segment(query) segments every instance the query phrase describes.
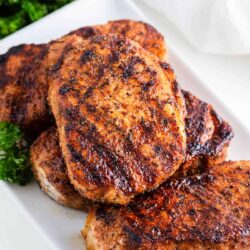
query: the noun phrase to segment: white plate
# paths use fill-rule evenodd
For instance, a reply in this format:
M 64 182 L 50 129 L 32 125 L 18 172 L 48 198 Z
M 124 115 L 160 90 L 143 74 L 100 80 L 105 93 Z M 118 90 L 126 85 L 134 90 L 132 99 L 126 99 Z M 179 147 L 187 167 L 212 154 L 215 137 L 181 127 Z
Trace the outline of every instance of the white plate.
M 23 29 L 4 39 L 0 43 L 0 53 L 4 53 L 9 47 L 22 43 L 38 43 L 45 42 L 58 37 L 76 28 L 87 25 L 104 23 L 110 20 L 126 18 L 149 21 L 141 11 L 130 0 L 107 0 L 103 1 L 93 0 L 77 1 L 63 8 L 35 23 Z M 72 249 L 76 250 L 80 249 L 84 249 L 80 235 L 80 230 L 85 222 L 86 214 L 81 212 L 65 208 L 57 204 L 40 191 L 37 184 L 33 183 L 24 187 L 21 187 L 1 182 L 1 187 L 13 198 L 17 205 L 24 213 L 53 249 L 67 250 Z M 218 98 L 207 89 L 201 79 L 197 78 L 187 64 L 177 52 L 173 45 L 175 41 L 168 41 L 168 46 L 170 49 L 170 62 L 173 66 L 180 82 L 183 88 L 191 91 L 196 95 L 214 105 L 215 109 L 226 119 L 231 123 L 235 132 L 235 136 L 231 145 L 229 159 L 248 159 L 250 155 L 250 133 L 231 113 L 221 102 Z M 153 23 L 156 27 L 158 23 Z

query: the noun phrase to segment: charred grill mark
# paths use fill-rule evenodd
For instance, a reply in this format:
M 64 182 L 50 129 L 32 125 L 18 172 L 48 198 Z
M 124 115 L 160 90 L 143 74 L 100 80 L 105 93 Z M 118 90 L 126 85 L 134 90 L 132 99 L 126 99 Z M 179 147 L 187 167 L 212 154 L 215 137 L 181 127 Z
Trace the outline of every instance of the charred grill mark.
M 168 71 L 173 72 L 173 70 L 170 64 L 169 64 L 165 62 L 160 62 L 160 66 L 165 70 Z
M 120 56 L 120 52 L 118 51 L 113 50 L 109 56 L 108 59 L 110 64 L 111 63 L 117 63 L 119 60 Z
M 86 91 L 83 95 L 83 99 L 84 99 L 88 98 L 92 96 L 94 90 L 94 86 L 89 86 L 91 87 L 88 87 Z
M 20 123 L 24 122 L 26 111 L 27 113 L 27 106 L 25 102 L 23 101 L 22 97 L 17 96 L 16 98 L 12 99 L 10 111 L 10 118 L 11 122 L 16 123 Z
M 80 65 L 86 64 L 88 62 L 92 60 L 95 56 L 95 52 L 92 50 L 85 50 L 80 57 Z
M 70 153 L 72 161 L 76 163 L 80 163 L 84 165 L 86 165 L 86 162 L 82 155 L 80 151 L 75 150 L 75 149 L 71 144 L 67 144 L 67 147 Z
M 123 231 L 127 234 L 128 240 L 127 244 L 130 249 L 138 249 L 140 246 L 142 242 L 142 241 L 141 237 L 127 226 L 124 226 L 123 229 Z
M 95 113 L 96 111 L 96 107 L 90 104 L 86 104 L 86 108 L 88 113 Z
M 50 73 L 58 71 L 62 65 L 64 59 L 65 53 L 66 52 L 63 52 L 58 59 L 57 62 L 48 69 L 48 73 Z
M 112 224 L 115 220 L 115 216 L 114 218 L 112 211 L 110 213 L 104 210 L 103 207 L 98 207 L 96 210 L 95 214 L 98 221 L 99 220 L 103 220 L 106 225 L 112 225 Z M 109 207 L 104 205 L 106 209 L 107 208 Z
M 122 158 L 114 153 L 108 148 L 99 142 L 98 138 L 102 138 L 100 134 L 95 130 L 97 129 L 92 129 L 93 126 L 94 125 L 86 121 L 85 125 L 90 129 L 85 133 L 79 130 L 79 133 L 81 141 L 81 145 L 88 145 L 88 149 L 93 153 L 97 153 L 99 157 L 95 165 L 100 167 L 98 167 L 99 174 L 102 175 L 105 173 L 105 178 L 113 178 L 117 180 L 116 182 L 117 186 L 125 193 L 130 194 L 133 190 L 133 183 L 131 183 L 131 178 L 132 178 L 130 173 L 128 169 L 121 167 L 124 162 Z M 89 175 L 92 175 L 93 170 L 92 168 Z M 102 160 L 102 164 L 97 163 Z M 104 184 L 108 184 L 100 180 Z M 103 159 L 106 163 L 104 165 Z M 109 171 L 106 170 L 108 167 Z M 90 164 L 89 162 L 86 164 Z
M 131 77 L 133 74 L 134 69 L 132 64 L 129 65 L 128 64 L 125 68 L 123 72 L 123 76 L 125 79 Z
M 65 83 L 61 88 L 60 86 L 59 93 L 60 95 L 64 95 L 71 91 L 72 91 L 76 90 L 71 86 L 69 84 Z
M 75 77 L 71 77 L 68 82 L 69 82 L 69 84 L 75 85 L 79 83 L 78 79 Z
M 133 171 L 135 171 L 138 175 L 142 177 L 144 182 L 149 185 L 152 185 L 155 180 L 156 176 L 156 174 L 154 171 L 154 167 L 150 168 L 149 169 L 149 164 L 148 161 L 150 160 L 143 156 L 135 146 L 132 140 L 132 136 L 131 131 L 127 134 L 120 127 L 116 127 L 113 123 L 112 125 L 121 136 L 123 138 L 124 144 L 124 151 L 121 155 L 128 154 L 126 153 L 132 154 L 131 162 L 135 162 L 133 164 Z
M 111 149 L 101 146 L 106 149 L 105 158 L 107 162 L 107 167 L 111 167 L 110 170 L 114 172 L 118 179 L 120 178 L 121 180 L 118 184 L 121 189 L 126 193 L 130 193 L 134 191 L 134 183 L 132 183 L 132 178 L 133 178 L 127 168 L 121 167 L 125 164 L 124 155 L 130 152 L 132 155 L 131 161 L 134 162 L 133 167 L 134 171 L 138 173 L 148 185 L 152 185 L 154 182 L 156 177 L 156 173 L 154 172 L 154 168 L 150 169 L 149 170 L 148 159 L 144 158 L 138 150 L 133 145 L 132 141 L 126 143 L 126 138 L 128 138 L 122 128 L 118 128 L 114 127 L 115 131 L 121 136 L 122 141 L 124 141 L 124 148 L 122 153 L 118 155 L 114 158 L 111 153 Z M 92 130 L 91 128 L 94 125 L 85 119 L 81 124 L 90 128 L 88 131 L 84 133 L 79 131 L 81 134 L 81 140 L 83 141 L 87 140 L 88 147 L 90 151 L 102 153 L 98 148 L 99 147 L 94 146 L 97 142 L 97 138 L 102 138 L 102 136 L 96 131 L 95 126 Z M 95 114 L 96 116 L 101 117 L 101 114 L 96 109 Z M 115 159 L 119 159 L 119 165 L 117 165 Z M 98 144 L 100 149 L 101 145 L 102 144 Z M 102 158 L 104 156 L 98 155 Z M 113 126 L 115 124 L 109 124 Z M 127 183 L 125 186 L 125 181 Z M 93 145 L 92 147 L 89 145 Z
M 43 44 L 41 45 L 36 45 L 38 48 L 38 46 L 42 48 L 41 51 L 37 56 L 37 60 L 41 61 L 42 59 L 46 58 L 49 48 L 48 44 Z
M 78 118 L 80 117 L 80 113 L 79 108 L 77 105 L 76 107 L 68 108 L 61 108 L 60 111 L 63 115 L 64 114 L 68 121 L 73 121 Z
M 98 144 L 93 146 L 93 149 L 97 152 L 99 156 L 105 158 L 107 161 L 107 165 L 112 169 L 112 173 L 116 174 L 115 175 L 115 178 L 117 178 L 118 186 L 123 192 L 128 194 L 132 192 L 133 190 L 133 188 L 131 186 L 131 177 L 129 171 L 125 171 L 127 170 L 123 168 L 122 163 L 119 158 L 121 158 L 120 157 L 112 152 L 106 147 L 100 144 Z
M 123 73 L 123 78 L 127 79 L 131 77 L 135 74 L 135 70 L 134 68 L 136 64 L 140 63 L 144 63 L 144 62 L 141 58 L 134 56 L 132 56 L 129 62 L 125 67 Z
M 97 75 L 97 76 L 99 80 L 102 76 L 103 78 L 103 76 L 105 72 L 105 68 L 107 68 L 103 65 L 102 65 L 98 68 Z
M 142 87 L 142 91 L 148 91 L 153 85 L 154 87 L 154 83 L 155 84 L 153 80 L 149 80 L 149 81 L 143 84 Z

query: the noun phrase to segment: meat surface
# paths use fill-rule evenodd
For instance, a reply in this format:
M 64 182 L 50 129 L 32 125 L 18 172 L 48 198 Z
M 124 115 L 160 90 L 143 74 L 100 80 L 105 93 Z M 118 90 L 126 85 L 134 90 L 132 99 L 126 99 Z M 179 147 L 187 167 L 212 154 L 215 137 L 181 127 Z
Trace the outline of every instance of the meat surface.
M 87 249 L 100 249 L 104 250 L 113 249 L 127 249 L 131 250 L 136 249 L 164 249 L 173 250 L 177 249 L 186 250 L 193 250 L 198 249 L 202 250 L 215 249 L 223 250 L 240 249 L 250 249 L 250 162 L 246 161 L 240 161 L 238 162 L 226 162 L 219 165 L 215 165 L 210 168 L 208 172 L 196 176 L 181 178 L 171 182 L 164 183 L 161 187 L 156 190 L 138 197 L 126 207 L 117 206 L 117 207 L 101 204 L 92 209 L 88 216 L 85 227 L 81 233 L 86 240 Z
M 51 127 L 50 129 L 42 133 L 38 138 L 32 145 L 30 151 L 30 155 L 32 166 L 32 168 L 35 178 L 38 182 L 42 190 L 50 196 L 54 200 L 60 204 L 69 207 L 83 210 L 88 211 L 90 205 L 90 201 L 82 197 L 74 188 L 70 183 L 69 179 L 67 175 L 66 166 L 62 157 L 61 150 L 59 144 L 57 131 L 55 127 Z
M 211 105 L 204 102 L 193 95 L 190 92 L 182 90 L 183 95 L 185 100 L 187 113 L 186 118 L 185 127 L 187 138 L 187 147 L 186 160 L 178 170 L 173 177 L 175 178 L 178 176 L 192 175 L 201 172 L 210 165 L 214 165 L 216 163 L 220 163 L 226 160 L 227 153 L 228 147 L 233 136 L 233 131 L 231 126 L 224 120 L 218 115 Z
M 35 135 L 47 128 L 52 124 L 53 119 L 47 104 L 48 86 L 50 79 L 48 72 L 57 68 L 60 62 L 64 49 L 67 49 L 73 41 L 86 39 L 96 34 L 117 33 L 124 35 L 139 42 L 142 46 L 158 56 L 162 59 L 166 57 L 166 48 L 163 37 L 158 31 L 148 24 L 141 22 L 126 20 L 118 20 L 102 25 L 84 27 L 70 33 L 62 38 L 43 45 L 20 45 L 12 48 L 5 54 L 0 56 L 0 100 L 2 104 L 0 107 L 0 121 L 9 121 L 22 126 L 24 130 Z
M 75 34 L 86 39 L 92 36 L 97 35 L 114 34 L 118 34 L 126 37 L 139 43 L 142 47 L 158 57 L 161 60 L 166 60 L 168 55 L 167 52 L 167 48 L 165 43 L 164 38 L 161 33 L 158 32 L 154 27 L 149 24 L 139 21 L 134 21 L 126 19 L 122 20 L 111 21 L 104 25 L 99 25 L 84 27 L 74 31 L 68 34 Z
M 72 44 L 71 48 L 64 52 L 64 57 L 55 74 L 49 93 L 49 100 L 59 131 L 60 143 L 70 179 L 75 188 L 85 197 L 98 201 L 125 204 L 135 195 L 154 188 L 171 176 L 184 160 L 186 145 L 184 117 L 184 102 L 178 84 L 172 80 L 173 72 L 168 64 L 159 62 L 158 58 L 142 48 L 138 43 L 124 37 L 113 35 L 96 36 L 80 43 Z
M 206 170 L 212 164 L 225 161 L 226 153 L 232 134 L 232 130 L 228 123 L 218 117 L 211 106 L 200 100 L 188 92 L 184 91 L 183 92 L 185 99 L 187 111 L 186 122 L 187 144 L 186 162 L 177 170 L 171 178 L 183 177 L 183 176 L 196 174 Z M 31 149 L 32 161 L 34 170 L 37 172 L 46 164 L 46 168 L 50 169 L 50 174 L 46 175 L 43 175 L 43 181 L 40 181 L 37 174 L 35 175 L 43 189 L 49 195 L 57 201 L 59 196 L 63 196 L 64 204 L 66 206 L 70 205 L 72 201 L 71 196 L 66 196 L 63 194 L 67 193 L 71 194 L 72 191 L 68 192 L 69 186 L 69 181 L 65 181 L 68 177 L 66 173 L 66 169 L 59 144 L 58 134 L 55 128 L 51 128 L 50 130 L 42 134 Z M 56 167 L 57 171 L 60 171 L 63 176 L 64 181 L 60 183 L 59 189 L 47 188 L 48 184 L 46 183 L 50 183 L 51 173 L 53 174 L 54 164 L 50 164 L 50 159 L 52 159 L 52 163 L 54 163 L 54 159 L 56 159 L 55 163 L 60 166 L 63 165 L 63 167 Z M 197 143 L 196 149 L 193 153 L 193 145 L 192 141 Z M 70 186 L 70 190 L 72 190 L 74 186 Z
M 5 54 L 0 56 L 0 100 L 1 104 L 0 109 L 0 121 L 7 121 L 22 125 L 25 130 L 34 131 L 47 126 L 50 124 L 50 117 L 48 114 L 47 97 L 48 87 L 43 70 L 43 60 L 47 53 L 47 45 L 20 45 L 12 48 Z

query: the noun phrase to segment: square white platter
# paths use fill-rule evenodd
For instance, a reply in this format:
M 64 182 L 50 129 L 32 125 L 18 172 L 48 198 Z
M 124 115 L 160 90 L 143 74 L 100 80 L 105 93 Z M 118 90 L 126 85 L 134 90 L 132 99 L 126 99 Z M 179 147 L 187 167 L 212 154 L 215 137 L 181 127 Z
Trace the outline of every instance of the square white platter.
M 82 1 L 78 0 L 49 15 L 36 23 L 30 25 L 0 41 L 0 54 L 5 53 L 8 48 L 15 45 L 23 43 L 43 43 L 59 37 L 77 28 L 84 26 L 104 23 L 110 20 L 128 18 L 136 20 L 143 20 L 158 26 L 156 21 L 148 19 L 138 7 L 130 0 L 88 0 Z M 55 203 L 41 191 L 36 183 L 32 183 L 24 187 L 21 187 L 1 182 L 0 187 L 6 191 L 13 199 L 16 203 L 18 209 L 22 210 L 25 215 L 44 238 L 52 249 L 69 250 L 79 250 L 84 248 L 80 235 L 80 231 L 85 222 L 86 217 L 86 213 L 65 208 Z M 190 91 L 202 99 L 207 101 L 212 104 L 220 115 L 231 123 L 235 132 L 235 136 L 231 145 L 229 155 L 230 159 L 250 159 L 250 133 L 239 120 L 238 121 L 216 96 L 216 93 L 212 93 L 205 85 L 205 79 L 202 80 L 197 77 L 182 57 L 174 46 L 174 41 L 168 41 L 169 53 L 169 60 L 175 71 L 182 88 Z

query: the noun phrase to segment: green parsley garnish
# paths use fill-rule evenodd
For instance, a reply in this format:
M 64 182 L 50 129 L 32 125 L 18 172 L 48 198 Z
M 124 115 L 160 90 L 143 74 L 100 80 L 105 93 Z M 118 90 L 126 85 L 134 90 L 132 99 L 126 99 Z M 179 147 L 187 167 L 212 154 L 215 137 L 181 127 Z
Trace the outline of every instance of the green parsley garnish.
M 3 180 L 21 185 L 24 185 L 31 180 L 32 174 L 29 162 L 29 156 L 28 145 L 24 138 L 24 134 L 21 131 L 18 126 L 8 122 L 0 122 L 0 179 Z
M 10 34 L 31 23 L 39 19 L 48 14 L 72 1 L 73 0 L 0 0 L 0 39 Z

